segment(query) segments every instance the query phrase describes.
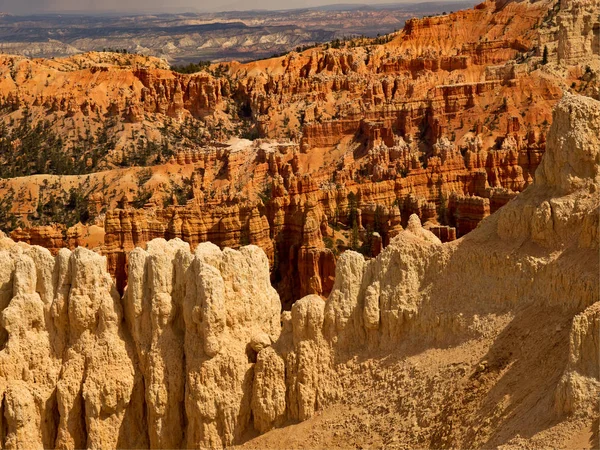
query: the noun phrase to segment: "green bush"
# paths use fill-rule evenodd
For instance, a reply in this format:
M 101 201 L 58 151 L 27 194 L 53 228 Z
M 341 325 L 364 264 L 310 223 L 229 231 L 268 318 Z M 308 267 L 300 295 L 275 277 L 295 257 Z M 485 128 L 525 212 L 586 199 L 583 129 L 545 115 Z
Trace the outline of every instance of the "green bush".
M 200 61 L 196 64 L 190 63 L 186 65 L 179 65 L 171 66 L 171 70 L 178 73 L 186 74 L 190 74 L 197 73 L 203 71 L 207 71 L 211 65 L 211 61 Z
M 25 109 L 19 122 L 15 122 L 8 128 L 5 123 L 0 124 L 0 178 L 8 178 L 38 174 L 67 175 L 75 175 L 89 173 L 96 171 L 102 163 L 102 159 L 115 147 L 115 142 L 109 135 L 108 129 L 113 123 L 109 121 L 94 135 L 87 129 L 84 136 L 80 136 L 73 145 L 65 145 L 63 139 L 55 134 L 49 121 L 34 123 L 29 110 Z
M 20 221 L 16 215 L 12 213 L 13 202 L 14 198 L 14 193 L 11 192 L 7 195 L 2 196 L 0 199 L 0 230 L 7 232 L 12 231 L 20 225 Z

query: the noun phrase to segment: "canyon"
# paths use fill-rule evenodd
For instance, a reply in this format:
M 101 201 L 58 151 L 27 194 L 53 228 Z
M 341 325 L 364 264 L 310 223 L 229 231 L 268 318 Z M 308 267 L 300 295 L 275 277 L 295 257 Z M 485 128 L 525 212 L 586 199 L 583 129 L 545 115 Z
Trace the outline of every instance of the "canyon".
M 368 257 L 375 257 L 407 224 L 410 216 L 415 213 L 427 229 L 446 242 L 464 236 L 531 184 L 546 147 L 546 134 L 552 121 L 550 111 L 566 90 L 600 99 L 597 1 L 565 1 L 558 5 L 544 2 L 485 2 L 470 10 L 407 21 L 403 30 L 376 40 L 360 38 L 321 46 L 263 61 L 214 64 L 193 75 L 175 73 L 161 60 L 147 56 L 100 52 L 47 60 L 2 55 L 0 93 L 5 126 L 2 161 L 8 172 L 0 184 L 13 239 L 47 247 L 55 254 L 61 247 L 87 246 L 106 256 L 108 268 L 121 294 L 127 283 L 128 253 L 156 238 L 181 239 L 194 248 L 207 240 L 223 248 L 255 244 L 265 250 L 271 266 L 271 278 L 286 310 L 308 293 L 327 297 L 332 289 L 337 257 L 348 249 L 358 250 Z
M 339 257 L 330 296 L 306 295 L 284 312 L 278 293 L 271 285 L 267 253 L 255 245 L 221 249 L 213 243 L 199 243 L 193 252 L 182 239 L 154 239 L 129 254 L 127 285 L 122 296 L 107 269 L 107 257 L 82 247 L 57 252 L 5 238 L 0 239 L 0 337 L 1 440 L 3 448 L 208 448 L 236 445 L 253 448 L 310 447 L 347 447 L 348 442 L 371 446 L 451 448 L 499 447 L 503 448 L 597 446 L 598 397 L 600 393 L 599 324 L 600 101 L 567 93 L 555 108 L 544 154 L 527 189 L 462 238 L 445 243 L 424 227 L 415 213 L 377 257 L 368 259 L 351 249 Z M 311 218 L 307 222 L 316 233 L 320 225 Z
M 600 351 L 600 3 L 596 0 L 485 1 L 471 9 L 408 20 L 401 30 L 382 36 L 334 40 L 265 60 L 197 65 L 193 74 L 180 73 L 159 57 L 106 51 L 38 59 L 0 54 L 0 229 L 0 336 L 0 448 L 348 448 L 350 443 L 359 448 L 599 448 Z

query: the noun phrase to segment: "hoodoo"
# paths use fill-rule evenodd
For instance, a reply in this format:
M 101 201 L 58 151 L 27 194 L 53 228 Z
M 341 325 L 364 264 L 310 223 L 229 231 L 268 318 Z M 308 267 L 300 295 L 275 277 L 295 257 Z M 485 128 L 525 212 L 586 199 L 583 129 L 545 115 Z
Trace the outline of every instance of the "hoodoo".
M 261 60 L 170 67 L 164 59 L 104 50 L 46 60 L 0 54 L 0 308 L 0 448 L 254 449 L 305 448 L 600 448 L 600 0 L 488 0 L 471 9 L 407 20 L 401 31 L 371 38 L 355 35 Z M 185 30 L 233 24 L 197 23 L 193 15 L 152 17 L 152 23 L 185 22 Z M 239 22 L 253 35 L 268 26 Z M 176 43 L 192 51 L 193 35 Z M 176 25 L 161 27 L 161 43 Z M 0 29 L 14 19 L 0 14 Z
M 566 91 L 599 98 L 598 0 L 566 0 L 558 4 L 546 1 L 484 2 L 473 9 L 407 21 L 402 30 L 378 39 L 357 38 L 313 47 L 266 60 L 205 65 L 195 74 L 179 74 L 158 58 L 97 51 L 55 60 L 0 55 L 0 107 L 6 128 L 1 137 L 0 172 L 0 214 L 12 239 L 46 247 L 55 255 L 60 247 L 96 249 L 104 255 L 121 294 L 127 282 L 127 260 L 131 251 L 157 238 L 184 240 L 193 249 L 207 240 L 225 249 L 252 244 L 263 248 L 269 259 L 273 283 L 286 310 L 305 294 L 330 295 L 337 256 L 349 248 L 374 257 L 417 214 L 424 226 L 445 242 L 465 235 L 531 184 L 544 151 L 553 107 Z
M 45 249 L 2 238 L 0 256 L 2 350 L 0 354 L 2 442 L 5 447 L 215 448 L 239 444 L 254 432 L 267 433 L 252 443 L 261 447 L 307 445 L 339 445 L 350 440 L 383 446 L 395 438 L 409 446 L 459 448 L 566 445 L 589 431 L 597 416 L 600 387 L 598 333 L 600 318 L 598 306 L 600 175 L 600 101 L 567 94 L 556 107 L 545 153 L 531 186 L 464 238 L 444 244 L 413 215 L 406 226 L 376 258 L 366 261 L 362 255 L 349 251 L 340 256 L 331 293 L 326 300 L 313 294 L 303 298 L 282 314 L 278 293 L 270 285 L 268 256 L 256 246 L 222 250 L 210 243 L 199 244 L 193 253 L 184 241 L 155 239 L 129 255 L 128 282 L 122 299 L 106 269 L 106 258 L 86 249 L 60 250 L 55 258 Z M 357 409 L 366 412 L 359 424 L 371 417 L 370 431 L 347 427 Z M 292 428 L 285 438 L 270 429 L 287 424 Z M 303 436 L 307 429 L 291 422 L 311 420 L 313 433 Z M 314 416 L 320 410 L 327 421 Z

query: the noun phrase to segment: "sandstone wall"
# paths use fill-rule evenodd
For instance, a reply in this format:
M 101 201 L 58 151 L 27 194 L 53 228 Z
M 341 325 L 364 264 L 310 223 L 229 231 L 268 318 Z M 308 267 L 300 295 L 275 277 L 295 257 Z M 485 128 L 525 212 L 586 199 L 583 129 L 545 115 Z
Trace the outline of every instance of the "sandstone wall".
M 592 59 L 594 54 L 598 58 L 600 55 L 600 20 L 599 16 L 600 4 L 597 0 L 563 0 L 560 4 L 561 11 L 558 16 L 559 33 L 558 48 L 558 56 L 559 62 L 568 64 Z
M 222 251 L 212 244 L 201 244 L 192 255 L 188 245 L 179 240 L 153 240 L 145 250 L 136 249 L 130 257 L 130 279 L 125 295 L 120 299 L 113 281 L 106 270 L 106 258 L 85 249 L 61 250 L 55 258 L 45 249 L 2 239 L 2 352 L 2 444 L 4 448 L 134 448 L 221 447 L 236 441 L 252 423 L 252 404 L 262 401 L 277 386 L 263 385 L 253 399 L 254 369 L 258 353 L 279 339 L 281 303 L 269 280 L 268 260 L 258 247 Z M 262 417 L 263 428 L 272 422 Z

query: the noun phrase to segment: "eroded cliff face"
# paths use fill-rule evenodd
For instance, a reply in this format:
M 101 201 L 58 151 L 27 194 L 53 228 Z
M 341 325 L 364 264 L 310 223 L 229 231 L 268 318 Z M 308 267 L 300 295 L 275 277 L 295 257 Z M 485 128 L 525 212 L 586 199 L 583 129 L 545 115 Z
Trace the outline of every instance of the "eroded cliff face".
M 13 196 L 12 212 L 24 225 L 10 235 L 16 240 L 43 245 L 55 252 L 62 246 L 84 245 L 102 250 L 121 293 L 127 279 L 127 253 L 155 238 L 181 238 L 193 248 L 205 241 L 236 248 L 249 243 L 260 246 L 270 259 L 275 284 L 286 308 L 305 294 L 329 295 L 337 255 L 350 248 L 374 256 L 405 226 L 411 214 L 417 214 L 424 226 L 446 241 L 465 235 L 529 185 L 545 149 L 551 109 L 566 88 L 597 96 L 596 0 L 584 2 L 485 2 L 471 10 L 406 22 L 405 28 L 380 42 L 357 39 L 332 49 L 325 46 L 249 64 L 229 63 L 189 76 L 169 72 L 160 60 L 145 57 L 93 53 L 60 60 L 33 60 L 4 56 L 0 87 L 5 123 L 18 122 L 27 110 L 35 120 L 48 119 L 51 129 L 59 129 L 67 149 L 85 142 L 103 143 L 101 150 L 78 149 L 86 156 L 79 163 L 86 176 L 37 176 L 13 178 L 0 182 L 0 192 Z M 45 211 L 56 212 L 55 198 L 72 189 L 82 198 L 86 211 L 70 221 L 59 215 L 44 217 Z M 88 222 L 82 226 L 36 227 L 31 224 Z M 18 154 L 24 143 L 17 139 L 9 145 Z M 549 64 L 542 64 L 543 47 L 549 47 Z M 64 198 L 65 210 L 72 214 L 71 198 Z M 238 137 L 264 138 L 247 141 Z
M 563 0 L 560 4 L 561 11 L 558 16 L 559 35 L 558 48 L 558 58 L 560 62 L 573 62 L 579 60 L 590 60 L 592 55 L 600 56 L 600 19 L 598 16 L 598 12 L 600 5 L 597 0 Z
M 137 249 L 131 254 L 129 284 L 122 300 L 106 268 L 106 258 L 83 248 L 71 252 L 63 248 L 55 258 L 46 249 L 18 244 L 4 238 L 2 242 L 2 328 L 3 334 L 2 365 L 2 444 L 4 448 L 175 448 L 221 447 L 239 440 L 244 431 L 252 425 L 252 405 L 265 401 L 274 386 L 262 386 L 253 397 L 255 355 L 279 338 L 281 305 L 276 291 L 270 286 L 268 260 L 258 247 L 222 251 L 212 244 L 202 244 L 191 254 L 188 244 L 178 240 L 153 240 L 145 250 Z
M 484 220 L 478 228 L 460 240 L 443 245 L 412 216 L 407 227 L 376 260 L 365 262 L 358 254 L 346 253 L 339 258 L 334 290 L 322 307 L 324 318 L 322 328 L 328 338 L 335 361 L 351 361 L 351 348 L 360 356 L 363 346 L 373 351 L 389 350 L 399 359 L 406 357 L 408 362 L 381 369 L 384 386 L 372 385 L 402 404 L 397 431 L 400 441 L 412 446 L 451 447 L 475 447 L 522 443 L 515 437 L 529 429 L 538 445 L 557 431 L 550 424 L 572 414 L 589 425 L 597 418 L 598 378 L 598 342 L 591 337 L 597 326 L 598 283 L 600 147 L 598 139 L 600 112 L 598 101 L 568 96 L 558 105 L 548 140 L 548 149 L 536 174 L 534 184 L 497 213 Z M 466 356 L 451 353 L 468 342 L 471 347 L 484 346 Z M 428 362 L 411 355 L 443 348 Z M 423 381 L 405 380 L 411 370 L 420 371 Z M 393 394 L 398 382 L 411 393 Z M 383 406 L 370 396 L 371 411 Z M 458 378 L 450 383 L 441 379 L 439 373 Z M 535 422 L 519 414 L 540 414 Z M 361 369 L 378 373 L 366 363 Z
M 208 73 L 186 76 L 172 72 L 165 60 L 139 55 L 126 55 L 92 52 L 61 59 L 30 59 L 20 56 L 2 55 L 0 62 L 1 73 L 0 94 L 3 100 L 3 107 L 9 106 L 15 111 L 29 105 L 34 113 L 43 113 L 48 121 L 57 118 L 72 118 L 74 122 L 86 123 L 85 118 L 91 116 L 102 122 L 111 117 L 122 117 L 134 123 L 144 120 L 156 112 L 175 118 L 185 114 L 191 114 L 199 117 L 213 112 L 221 100 L 223 80 L 217 80 Z M 70 130 L 71 126 L 65 126 L 65 133 Z
M 598 311 L 600 148 L 600 102 L 567 95 L 556 108 L 546 151 L 531 187 L 462 239 L 444 244 L 414 216 L 377 258 L 367 261 L 359 253 L 348 251 L 339 258 L 332 292 L 326 300 L 316 295 L 305 296 L 283 314 L 278 294 L 270 285 L 268 256 L 256 246 L 220 250 L 215 244 L 201 243 L 193 251 L 184 241 L 156 239 L 130 253 L 128 283 L 122 298 L 106 269 L 106 258 L 86 249 L 61 250 L 53 257 L 47 249 L 0 239 L 0 288 L 1 314 L 0 387 L 2 391 L 2 445 L 6 448 L 116 448 L 215 448 L 240 443 L 256 432 L 268 434 L 248 444 L 262 447 L 289 445 L 297 427 L 282 440 L 272 429 L 290 421 L 316 420 L 316 411 L 342 411 L 326 426 L 317 421 L 312 429 L 334 446 L 369 435 L 411 446 L 454 447 L 562 445 L 598 417 Z M 373 429 L 343 426 L 350 420 L 359 425 L 364 422 L 345 412 L 348 405 L 379 419 Z M 321 446 L 314 433 L 303 437 L 306 446 Z M 310 231 L 320 227 L 309 216 Z
M 355 252 L 345 252 L 338 261 L 334 290 L 324 303 L 319 297 L 305 297 L 293 306 L 291 315 L 314 327 L 312 343 L 323 342 L 309 381 L 309 416 L 322 407 L 321 398 L 340 398 L 307 426 L 298 425 L 257 438 L 245 447 L 256 448 L 297 445 L 343 447 L 349 440 L 367 446 L 398 446 L 444 448 L 575 446 L 597 447 L 598 396 L 600 392 L 599 347 L 597 338 L 599 289 L 600 164 L 600 102 L 567 95 L 557 106 L 548 140 L 548 149 L 530 187 L 464 238 L 444 245 L 412 215 L 407 226 L 376 259 L 368 261 Z M 319 377 L 328 374 L 326 384 Z

